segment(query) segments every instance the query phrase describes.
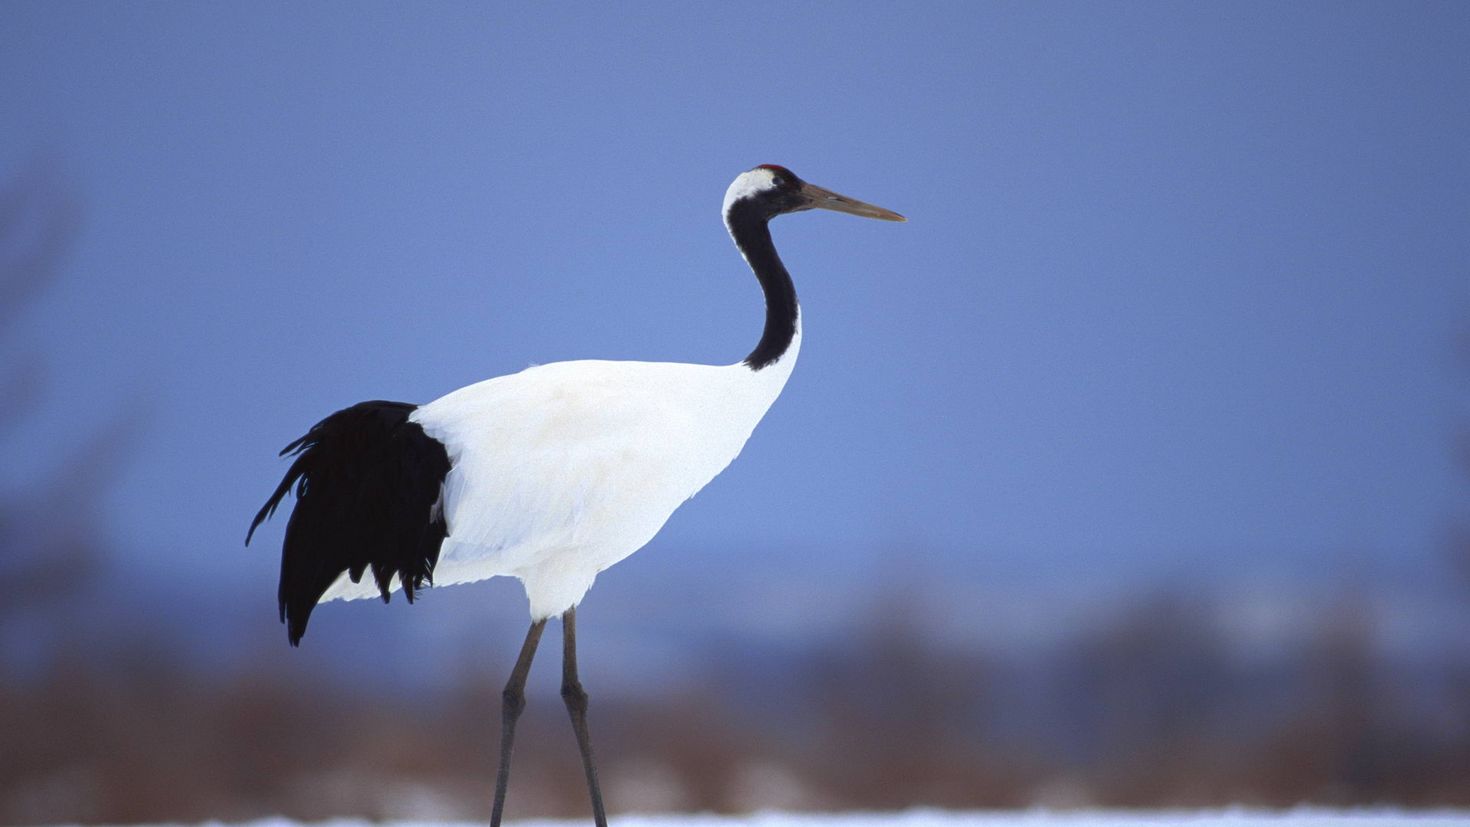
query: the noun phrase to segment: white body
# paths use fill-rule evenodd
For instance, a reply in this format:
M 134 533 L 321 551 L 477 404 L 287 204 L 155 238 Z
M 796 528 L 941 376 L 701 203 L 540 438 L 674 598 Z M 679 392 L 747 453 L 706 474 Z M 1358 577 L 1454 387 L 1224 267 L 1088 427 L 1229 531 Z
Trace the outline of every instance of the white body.
M 801 343 L 799 322 L 795 340 L 778 361 L 756 372 L 743 364 L 727 366 L 586 360 L 548 364 L 465 387 L 419 408 L 409 417 L 446 446 L 452 466 L 441 501 L 449 530 L 433 575 L 435 585 L 465 583 L 502 575 L 519 577 L 526 589 L 533 621 L 557 615 L 578 604 L 600 571 L 627 557 L 651 540 L 679 505 L 699 491 L 733 461 L 790 376 Z M 353 599 L 379 596 L 370 576 L 355 584 L 344 574 L 321 599 Z

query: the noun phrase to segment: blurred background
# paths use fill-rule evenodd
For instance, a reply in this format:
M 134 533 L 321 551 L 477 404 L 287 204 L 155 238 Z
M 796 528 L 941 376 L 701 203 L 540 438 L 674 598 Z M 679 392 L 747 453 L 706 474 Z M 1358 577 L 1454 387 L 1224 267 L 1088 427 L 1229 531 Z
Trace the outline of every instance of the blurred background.
M 243 548 L 247 522 L 286 469 L 274 453 L 327 413 L 366 398 L 426 401 L 466 383 L 540 362 L 587 357 L 734 363 L 759 338 L 761 294 L 722 230 L 718 210 L 727 182 L 755 163 L 785 163 L 810 181 L 907 213 L 903 227 L 811 214 L 781 220 L 774 233 L 804 300 L 806 343 L 793 380 L 739 459 L 641 552 L 603 575 L 580 610 L 583 667 L 608 798 L 614 811 L 1324 803 L 1470 806 L 1470 38 L 1470 6 L 1455 3 L 987 4 L 100 4 L 9 1 L 0 6 L 0 786 L 0 824 L 235 819 L 266 815 L 481 818 L 488 814 L 502 686 L 528 619 L 515 581 L 428 591 L 419 604 L 327 604 L 296 651 L 274 617 L 280 518 Z M 586 808 L 574 743 L 557 694 L 556 655 L 542 653 L 521 735 L 508 815 L 581 815 Z

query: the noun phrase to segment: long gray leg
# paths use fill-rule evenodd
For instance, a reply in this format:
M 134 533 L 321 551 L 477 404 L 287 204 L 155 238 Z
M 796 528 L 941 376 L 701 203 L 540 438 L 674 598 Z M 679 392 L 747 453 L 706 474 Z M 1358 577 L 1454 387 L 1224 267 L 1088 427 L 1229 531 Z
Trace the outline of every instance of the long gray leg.
M 561 693 L 571 718 L 583 761 L 596 827 L 608 827 L 593 757 L 586 717 L 588 705 L 588 696 L 578 678 L 575 637 L 575 607 L 566 611 L 562 616 L 564 639 L 563 677 Z
M 533 623 L 528 631 L 516 664 L 502 694 L 502 724 L 500 758 L 491 823 L 491 827 L 500 827 L 508 783 L 515 728 L 519 717 L 525 706 L 524 688 L 532 661 L 547 620 L 543 619 Z

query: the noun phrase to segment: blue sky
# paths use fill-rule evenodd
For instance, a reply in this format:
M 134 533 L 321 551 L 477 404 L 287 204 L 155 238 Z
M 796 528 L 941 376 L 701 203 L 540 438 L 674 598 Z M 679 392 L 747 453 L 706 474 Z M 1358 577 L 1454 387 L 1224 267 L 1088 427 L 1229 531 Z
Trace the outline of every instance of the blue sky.
M 892 548 L 922 549 L 903 565 L 1042 582 L 1226 568 L 1319 572 L 1336 565 L 1436 579 L 1447 531 L 1464 508 L 1467 481 L 1452 459 L 1470 368 L 1455 352 L 1470 326 L 1470 8 L 1462 4 L 651 4 L 9 4 L 0 14 L 0 171 L 11 176 L 41 159 L 79 204 L 83 224 L 60 281 L 31 311 L 5 352 L 45 358 L 51 381 L 39 413 L 6 441 L 3 485 L 17 487 L 117 409 L 142 410 L 148 424 L 107 509 L 108 530 L 135 570 L 272 589 L 279 523 L 249 552 L 240 547 L 248 519 L 284 470 L 274 453 L 324 414 L 366 398 L 426 401 L 466 383 L 540 362 L 587 357 L 734 363 L 759 337 L 760 293 L 722 229 L 717 209 L 730 178 L 756 163 L 783 163 L 811 181 L 907 214 L 906 226 L 809 213 L 780 220 L 774 234 L 803 300 L 806 342 L 793 380 L 735 466 L 677 514 L 651 548 L 671 554 L 744 554 L 777 548 L 808 576 L 872 565 Z

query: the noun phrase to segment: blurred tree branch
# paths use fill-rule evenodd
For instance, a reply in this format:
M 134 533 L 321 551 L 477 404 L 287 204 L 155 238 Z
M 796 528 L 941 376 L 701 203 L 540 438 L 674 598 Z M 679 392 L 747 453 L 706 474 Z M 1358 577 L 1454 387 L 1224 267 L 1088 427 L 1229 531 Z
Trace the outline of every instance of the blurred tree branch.
M 74 201 L 57 182 L 59 177 L 51 165 L 34 163 L 22 173 L 0 185 L 0 334 L 4 334 L 23 308 L 57 278 L 65 253 L 75 239 L 79 225 L 79 211 Z
M 84 591 L 101 553 L 95 503 L 115 475 L 136 430 L 137 417 L 124 414 L 67 446 L 57 446 L 49 473 L 39 479 L 4 480 L 14 486 L 0 494 L 0 587 L 8 597 L 0 603 L 0 645 L 24 622 L 26 637 L 33 637 L 52 624 L 37 609 L 54 605 Z M 65 256 L 77 236 L 80 212 L 54 165 L 37 162 L 0 185 L 0 342 L 4 342 L 9 364 L 0 365 L 0 439 L 10 438 L 41 408 L 47 382 L 43 359 L 13 342 L 25 311 L 60 277 Z M 0 674 L 10 665 L 0 648 Z

